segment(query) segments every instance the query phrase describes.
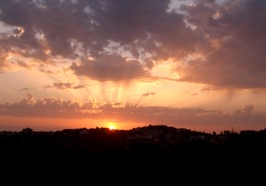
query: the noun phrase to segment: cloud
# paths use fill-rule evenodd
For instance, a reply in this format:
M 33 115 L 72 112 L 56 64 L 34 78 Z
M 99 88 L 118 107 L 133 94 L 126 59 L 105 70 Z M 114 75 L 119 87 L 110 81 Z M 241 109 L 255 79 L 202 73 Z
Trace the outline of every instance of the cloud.
M 244 116 L 251 115 L 252 114 L 254 110 L 254 106 L 252 105 L 244 105 L 243 108 L 239 109 L 238 108 L 235 112 L 236 115 L 240 115 Z
M 8 64 L 6 60 L 8 58 L 8 54 L 5 49 L 0 48 L 0 73 L 3 69 L 4 71 L 4 68 L 8 66 Z
M 88 61 L 83 62 L 80 66 L 75 63 L 73 63 L 70 68 L 71 69 L 76 73 L 74 74 L 86 76 L 92 79 L 100 81 L 118 81 L 125 80 L 129 81 L 133 79 L 146 77 L 148 76 L 148 72 L 144 70 L 140 63 L 138 61 L 134 60 L 127 60 L 127 59 L 117 55 L 104 55 L 102 56 L 96 60 Z
M 19 60 L 18 59 L 17 64 L 22 67 L 27 69 L 31 69 L 31 68 L 26 62 Z
M 30 89 L 28 88 L 23 88 L 19 90 L 23 91 L 28 91 Z
M 84 85 L 81 84 L 73 86 L 74 89 L 81 89 L 87 87 Z
M 78 89 L 85 88 L 85 86 L 80 84 L 81 85 L 74 85 L 74 83 L 69 82 L 65 83 L 60 81 L 53 83 L 53 85 L 47 85 L 43 88 L 50 88 L 63 89 L 61 90 L 68 89 Z
M 40 69 L 39 71 L 43 73 L 51 74 L 56 73 L 50 70 L 48 70 Z
M 176 127 L 185 126 L 188 128 L 204 126 L 208 126 L 209 129 L 216 128 L 223 128 L 235 126 L 244 128 L 251 125 L 261 127 L 265 126 L 266 113 L 255 112 L 254 105 L 246 105 L 242 108 L 238 109 L 233 113 L 229 114 L 218 110 L 208 110 L 200 108 L 170 108 L 157 106 L 149 106 L 123 105 L 119 103 L 113 104 L 102 104 L 92 101 L 85 103 L 81 103 L 77 101 L 73 101 L 53 98 L 47 98 L 37 99 L 30 94 L 27 94 L 25 98 L 18 102 L 14 103 L 8 103 L 8 102 L 0 104 L 0 116 L 32 117 L 61 118 L 65 118 L 74 119 L 81 118 L 96 119 L 100 120 L 105 119 L 114 119 L 121 122 L 133 122 L 141 124 L 164 124 L 171 125 Z
M 146 92 L 148 93 L 143 93 L 142 96 L 144 97 L 151 96 L 157 94 L 154 92 Z
M 204 87 L 199 91 L 212 91 L 213 89 L 214 88 L 208 87 Z
M 178 13 L 168 11 L 170 1 L 150 0 L 145 1 L 139 0 L 132 1 L 128 0 L 78 1 L 74 3 L 71 1 L 56 1 L 46 0 L 44 1 L 14 1 L 0 2 L 0 20 L 9 30 L 5 33 L 1 35 L 1 42 L 0 47 L 3 53 L 13 51 L 26 58 L 31 58 L 38 59 L 40 63 L 51 63 L 53 58 L 65 58 L 77 61 L 81 60 L 83 64 L 77 65 L 73 64 L 70 68 L 74 71 L 76 75 L 84 75 L 95 80 L 102 81 L 110 80 L 115 81 L 119 81 L 124 78 L 129 79 L 137 78 L 145 73 L 146 68 L 153 68 L 153 60 L 173 58 L 183 56 L 187 53 L 194 50 L 194 45 L 197 41 L 197 37 L 191 29 L 187 27 L 183 20 L 184 16 Z M 111 47 L 110 42 L 118 44 L 116 47 Z M 92 57 L 94 62 L 85 59 Z M 108 63 L 107 57 L 112 61 Z M 127 76 L 121 73 L 129 73 Z M 3 61 L 1 65 L 6 65 Z M 107 70 L 104 74 L 102 70 Z M 109 53 L 105 54 L 108 49 Z M 130 59 L 125 60 L 125 57 Z
M 183 71 L 181 81 L 188 81 L 209 84 L 217 87 L 230 88 L 266 88 L 266 84 L 264 80 L 266 77 L 266 63 L 265 65 L 266 54 L 263 50 L 266 46 L 266 36 L 265 38 L 266 27 L 264 23 L 266 22 L 266 2 L 258 0 L 235 1 L 227 1 L 224 3 L 219 5 L 212 1 L 199 0 L 194 6 L 184 6 L 183 8 L 189 13 L 188 18 L 189 23 L 196 27 L 195 31 L 204 35 L 206 42 L 201 45 L 201 52 L 204 53 L 204 58 L 201 58 L 190 60 L 181 68 L 178 70 Z
M 62 117 L 63 118 L 74 118 L 83 116 L 82 112 L 89 109 L 90 111 L 94 111 L 94 109 L 88 104 L 84 104 L 83 106 L 79 103 L 75 101 L 65 100 L 53 98 L 49 98 L 37 99 L 30 94 L 27 94 L 25 99 L 22 100 L 16 103 L 8 103 L 8 102 L 0 105 L 0 115 L 9 116 L 32 117 L 45 117 L 58 118 Z
M 8 54 L 11 52 L 24 58 L 33 58 L 38 63 L 56 65 L 54 59 L 67 60 L 72 60 L 73 64 L 68 67 L 78 76 L 82 76 L 99 81 L 115 81 L 132 80 L 152 76 L 149 72 L 152 68 L 163 60 L 171 59 L 176 62 L 177 70 L 180 75 L 179 81 L 199 83 L 203 83 L 213 87 L 245 89 L 252 88 L 266 88 L 266 67 L 265 63 L 266 55 L 264 51 L 266 47 L 266 25 L 266 2 L 259 0 L 242 0 L 222 1 L 196 0 L 189 5 L 184 1 L 179 2 L 184 4 L 180 10 L 169 11 L 171 0 L 112 0 L 90 1 L 55 1 L 51 0 L 35 1 L 27 0 L 23 1 L 0 1 L 0 22 L 3 28 L 0 34 L 0 71 L 8 70 Z M 26 67 L 30 67 L 24 62 L 18 64 Z

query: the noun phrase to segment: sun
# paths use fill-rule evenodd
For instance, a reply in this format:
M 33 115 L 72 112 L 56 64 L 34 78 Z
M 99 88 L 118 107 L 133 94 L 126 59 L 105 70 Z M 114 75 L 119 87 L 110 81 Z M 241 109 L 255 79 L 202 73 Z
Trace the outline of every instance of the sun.
M 115 130 L 117 128 L 113 125 L 110 125 L 109 128 L 111 130 Z
M 107 127 L 111 130 L 113 130 L 117 129 L 116 124 L 113 122 L 108 122 L 108 123 Z

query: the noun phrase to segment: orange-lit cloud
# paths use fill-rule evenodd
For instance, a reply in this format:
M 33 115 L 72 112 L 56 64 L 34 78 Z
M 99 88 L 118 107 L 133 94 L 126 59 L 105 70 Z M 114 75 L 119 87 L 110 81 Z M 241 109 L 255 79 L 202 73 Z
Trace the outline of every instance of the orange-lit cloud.
M 91 102 L 84 103 L 82 104 L 76 101 L 49 98 L 37 99 L 27 93 L 27 97 L 19 102 L 15 103 L 5 103 L 0 105 L 0 116 L 5 116 L 36 118 L 53 118 L 57 120 L 60 119 L 86 119 L 103 120 L 110 119 L 115 120 L 118 122 L 125 122 L 134 123 L 138 126 L 145 124 L 166 124 L 177 127 L 199 128 L 206 131 L 215 130 L 222 128 L 234 127 L 239 130 L 243 130 L 255 124 L 258 127 L 263 127 L 266 117 L 266 113 L 258 112 L 255 109 L 253 105 L 246 105 L 232 113 L 225 113 L 219 110 L 207 110 L 199 108 L 171 108 L 155 106 L 146 107 L 133 105 L 109 104 L 103 104 Z M 67 122 L 65 126 L 69 126 L 69 122 Z

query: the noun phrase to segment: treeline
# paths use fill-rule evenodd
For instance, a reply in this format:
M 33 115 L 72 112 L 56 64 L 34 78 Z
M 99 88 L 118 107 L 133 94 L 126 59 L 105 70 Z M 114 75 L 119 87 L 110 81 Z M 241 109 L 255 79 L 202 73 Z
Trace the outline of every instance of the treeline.
M 172 173 L 180 175 L 196 175 L 204 170 L 204 174 L 217 175 L 217 171 L 221 176 L 225 170 L 227 175 L 234 176 L 236 172 L 242 175 L 256 172 L 259 174 L 259 170 L 264 170 L 266 165 L 266 130 L 254 131 L 242 131 L 238 133 L 231 131 L 225 131 L 219 134 L 212 134 L 181 128 L 177 128 L 160 125 L 148 125 L 150 126 L 136 128 L 129 130 L 110 130 L 107 128 L 96 128 L 88 129 L 84 128 L 76 129 L 66 129 L 59 131 L 35 131 L 30 128 L 26 128 L 18 132 L 4 131 L 0 132 L 0 158 L 2 161 L 1 167 L 9 174 L 20 174 L 30 170 L 30 174 L 35 174 L 39 172 L 44 172 L 49 175 L 57 175 L 59 172 L 69 176 L 78 172 L 82 174 L 85 169 L 86 174 L 105 174 L 109 172 L 113 173 L 117 171 L 121 174 L 134 170 L 134 174 L 143 175 L 150 174 L 154 175 L 158 174 L 167 175 Z
M 136 128 L 129 130 L 111 130 L 107 128 L 96 128 L 88 129 L 84 128 L 76 129 L 66 129 L 59 131 L 50 132 L 40 131 L 34 131 L 30 128 L 26 128 L 19 132 L 4 131 L 0 132 L 0 147 L 4 155 L 8 157 L 13 154 L 18 154 L 28 156 L 35 154 L 37 155 L 56 156 L 76 156 L 80 158 L 88 157 L 99 158 L 103 156 L 115 157 L 119 156 L 124 157 L 132 156 L 137 157 L 154 157 L 178 155 L 186 157 L 194 153 L 206 154 L 211 153 L 223 154 L 229 153 L 248 153 L 251 151 L 262 154 L 266 147 L 266 130 L 254 131 L 242 131 L 238 133 L 231 131 L 225 131 L 219 134 L 211 134 L 203 132 L 189 130 L 189 129 L 169 127 L 164 125 L 148 125 L 150 126 Z

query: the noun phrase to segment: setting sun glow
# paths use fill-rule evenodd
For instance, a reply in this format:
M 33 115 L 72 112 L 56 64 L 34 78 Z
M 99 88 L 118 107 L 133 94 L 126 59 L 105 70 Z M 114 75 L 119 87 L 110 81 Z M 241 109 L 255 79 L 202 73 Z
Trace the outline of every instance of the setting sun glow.
M 108 127 L 110 130 L 114 130 L 117 129 L 117 128 L 114 122 L 108 122 Z

